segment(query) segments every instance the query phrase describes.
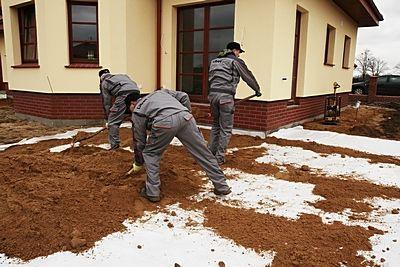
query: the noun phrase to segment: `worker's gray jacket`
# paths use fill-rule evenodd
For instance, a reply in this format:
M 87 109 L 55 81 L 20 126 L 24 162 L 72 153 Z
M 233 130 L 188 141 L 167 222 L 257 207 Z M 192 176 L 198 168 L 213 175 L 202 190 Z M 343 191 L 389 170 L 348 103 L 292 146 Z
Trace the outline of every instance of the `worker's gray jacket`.
M 104 110 L 107 118 L 108 118 L 111 106 L 112 101 L 112 97 L 116 97 L 122 95 L 127 95 L 135 91 L 139 91 L 137 84 L 133 81 L 126 75 L 122 74 L 117 74 L 113 75 L 108 73 L 103 75 L 101 79 L 100 89 L 103 101 Z
M 134 126 L 134 135 L 137 145 L 138 151 L 143 151 L 146 144 L 147 135 L 146 130 L 151 128 L 153 124 L 155 124 L 172 115 L 184 111 L 191 112 L 191 106 L 189 98 L 187 94 L 183 92 L 166 89 L 161 89 L 150 94 L 143 98 L 138 100 L 132 115 Z
M 244 61 L 233 54 L 228 51 L 221 52 L 219 57 L 211 61 L 209 72 L 209 84 L 210 92 L 226 93 L 234 96 L 236 93 L 236 89 L 241 77 L 254 91 L 258 92 L 260 91 L 260 87 L 252 73 L 247 67 Z

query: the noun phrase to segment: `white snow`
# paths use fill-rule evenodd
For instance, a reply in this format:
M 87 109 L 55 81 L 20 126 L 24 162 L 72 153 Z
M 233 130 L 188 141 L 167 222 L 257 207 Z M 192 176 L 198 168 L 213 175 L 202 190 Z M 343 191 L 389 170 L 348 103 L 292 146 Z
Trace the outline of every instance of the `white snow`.
M 102 129 L 101 127 L 90 127 L 92 128 L 77 129 L 65 132 L 66 133 L 61 133 L 53 135 L 43 136 L 39 137 L 35 137 L 28 139 L 24 139 L 16 143 L 6 144 L 0 145 L 0 151 L 3 151 L 9 148 L 9 147 L 23 145 L 34 144 L 39 142 L 44 141 L 59 139 L 68 139 L 73 137 L 80 131 L 82 131 L 88 133 L 93 133 L 98 131 Z
M 70 149 L 72 146 L 72 144 L 64 144 L 66 145 L 62 145 L 50 148 L 49 151 L 52 153 L 59 153 L 66 150 Z M 77 141 L 74 145 L 74 147 L 79 147 L 80 143 L 78 142 Z
M 266 136 L 266 132 L 260 131 L 249 130 L 235 129 L 235 127 L 232 131 L 233 134 L 236 135 L 242 135 L 254 137 L 258 137 L 265 138 Z M 199 125 L 197 126 L 201 129 L 211 130 L 211 126 L 203 125 Z
M 253 209 L 260 213 L 267 213 L 291 219 L 298 219 L 302 213 L 316 214 L 318 211 L 308 203 L 314 203 L 324 199 L 323 197 L 315 195 L 312 192 L 315 186 L 311 184 L 290 182 L 277 179 L 273 177 L 264 175 L 256 175 L 244 173 L 240 171 L 232 169 L 225 169 L 223 172 L 236 178 L 228 181 L 232 191 L 230 195 L 222 197 L 215 196 L 212 192 L 213 185 L 207 182 L 206 186 L 200 194 L 194 197 L 198 202 L 204 199 L 213 199 L 222 205 L 226 205 L 231 207 Z
M 7 99 L 7 95 L 5 94 L 0 94 L 0 99 Z
M 328 175 L 333 176 L 351 176 L 356 179 L 365 180 L 375 184 L 400 187 L 400 166 L 394 164 L 378 163 L 370 163 L 368 159 L 360 158 L 355 158 L 347 156 L 343 157 L 338 154 L 330 154 L 326 156 L 321 156 L 321 154 L 308 150 L 302 148 L 281 146 L 263 143 L 260 147 L 263 147 L 267 149 L 267 154 L 255 160 L 261 163 L 273 163 L 277 165 L 283 165 L 288 164 L 300 167 L 303 165 L 307 165 L 311 168 Z
M 174 266 L 175 262 L 182 266 L 218 266 L 218 262 L 222 261 L 228 266 L 266 266 L 271 264 L 275 253 L 270 250 L 259 254 L 252 250 L 237 245 L 231 240 L 223 238 L 214 233 L 212 229 L 205 228 L 203 224 L 204 218 L 201 211 L 189 211 L 181 209 L 178 205 L 171 205 L 167 211 L 175 211 L 178 216 L 173 216 L 168 212 L 148 213 L 143 217 L 135 222 L 125 221 L 126 231 L 111 234 L 100 241 L 89 251 L 79 254 L 74 254 L 70 252 L 61 252 L 45 257 L 35 259 L 25 264 L 18 264 L 18 260 L 8 259 L 0 253 L 0 265 L 10 267 L 24 266 L 29 267 L 44 266 L 48 267 L 91 266 L 95 267 L 122 266 Z M 195 226 L 185 226 L 189 222 L 195 222 Z M 174 224 L 173 229 L 167 226 L 168 222 Z M 141 249 L 137 248 L 140 244 Z
M 299 126 L 292 128 L 282 129 L 268 136 L 291 140 L 296 140 L 308 142 L 314 142 L 325 145 L 341 147 L 365 152 L 373 154 L 400 157 L 400 141 L 398 141 L 360 136 L 349 135 L 333 132 L 326 131 L 306 130 L 301 126 Z

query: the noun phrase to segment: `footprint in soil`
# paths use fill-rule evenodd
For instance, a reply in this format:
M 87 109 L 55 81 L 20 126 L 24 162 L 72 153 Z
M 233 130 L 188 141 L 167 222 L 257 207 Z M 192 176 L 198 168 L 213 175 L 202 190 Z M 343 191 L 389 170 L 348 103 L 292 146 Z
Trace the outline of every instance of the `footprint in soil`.
M 134 212 L 136 216 L 140 216 L 143 215 L 145 207 L 143 203 L 140 199 L 136 199 L 134 203 Z

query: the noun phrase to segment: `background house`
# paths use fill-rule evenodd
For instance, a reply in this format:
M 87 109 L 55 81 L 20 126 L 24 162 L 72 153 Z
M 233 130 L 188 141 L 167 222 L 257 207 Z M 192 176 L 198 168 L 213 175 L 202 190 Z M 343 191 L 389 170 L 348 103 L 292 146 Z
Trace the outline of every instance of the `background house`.
M 259 81 L 264 96 L 237 107 L 235 126 L 266 131 L 291 123 L 322 114 L 325 95 L 332 93 L 334 81 L 342 85 L 339 92 L 343 97 L 343 105 L 347 104 L 347 95 L 351 90 L 352 74 L 358 27 L 377 26 L 382 17 L 372 0 L 246 0 L 224 1 L 184 0 L 95 0 L 91 1 L 45 0 L 28 1 L 24 0 L 2 0 L 4 34 L 0 38 L 0 49 L 3 65 L 3 76 L 12 92 L 16 111 L 22 115 L 49 123 L 82 122 L 82 120 L 103 118 L 99 94 L 97 71 L 104 66 L 116 73 L 126 73 L 136 80 L 145 94 L 159 87 L 171 88 L 188 92 L 196 106 L 208 112 L 206 100 L 207 90 L 208 63 L 231 40 L 239 41 L 246 51 L 242 56 Z M 242 82 L 238 90 L 238 99 L 253 93 Z

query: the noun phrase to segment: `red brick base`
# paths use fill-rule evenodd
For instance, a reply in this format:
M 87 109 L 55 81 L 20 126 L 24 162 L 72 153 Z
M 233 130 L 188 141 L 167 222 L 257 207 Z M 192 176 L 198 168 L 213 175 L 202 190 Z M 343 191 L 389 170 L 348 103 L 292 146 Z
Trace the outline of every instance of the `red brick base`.
M 316 96 L 312 97 L 298 98 L 298 105 L 289 105 L 287 100 L 269 102 L 259 101 L 247 101 L 236 106 L 234 128 L 250 129 L 262 131 L 270 131 L 286 125 L 321 115 L 324 113 L 325 100 L 326 96 Z M 348 105 L 348 93 L 343 93 L 338 95 L 340 95 L 342 99 L 341 103 L 343 107 Z M 209 106 L 202 104 L 193 104 L 193 106 L 197 107 L 205 113 L 209 112 Z M 198 119 L 198 122 L 210 124 L 212 119 Z
M 14 108 L 17 113 L 54 120 L 80 120 L 103 119 L 104 117 L 101 98 L 99 94 L 55 94 L 35 93 L 20 91 L 12 91 Z M 269 131 L 280 127 L 286 125 L 297 122 L 320 115 L 324 113 L 325 96 L 316 96 L 314 97 L 298 98 L 298 105 L 289 105 L 287 100 L 269 102 L 259 101 L 249 101 L 240 103 L 236 106 L 235 117 L 235 128 L 249 129 L 263 131 Z M 193 107 L 197 107 L 205 114 L 209 112 L 209 104 L 204 104 L 192 103 Z M 348 93 L 341 94 L 342 100 L 342 106 L 348 106 Z M 211 119 L 198 119 L 198 122 L 210 124 Z
M 63 120 L 75 120 L 98 119 L 104 119 L 104 115 L 102 107 L 102 102 L 100 94 L 57 94 L 35 93 L 20 91 L 11 91 L 12 93 L 15 112 L 19 113 L 48 119 Z

